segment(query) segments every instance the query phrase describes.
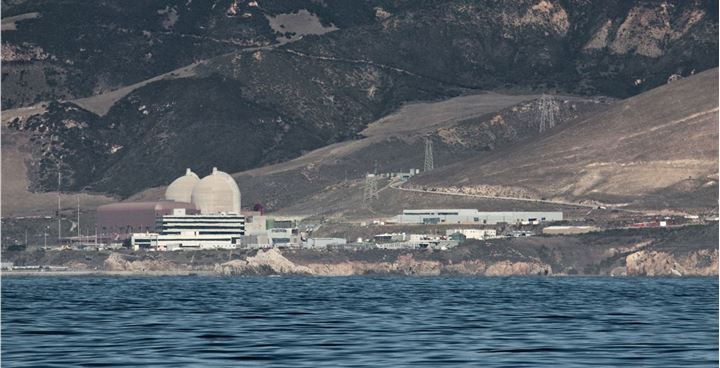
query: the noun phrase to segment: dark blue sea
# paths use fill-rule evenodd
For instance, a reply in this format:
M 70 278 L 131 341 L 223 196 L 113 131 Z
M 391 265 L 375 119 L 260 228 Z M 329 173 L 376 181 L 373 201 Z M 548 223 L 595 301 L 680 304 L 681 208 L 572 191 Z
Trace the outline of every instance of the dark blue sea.
M 157 277 L 149 278 L 101 277 L 3 277 L 2 284 L 2 367 L 134 366 L 280 366 L 284 367 L 397 366 L 569 367 L 582 366 L 705 367 L 718 366 L 718 279 L 712 278 L 454 278 L 376 277 L 324 278 L 296 277 L 267 278 Z

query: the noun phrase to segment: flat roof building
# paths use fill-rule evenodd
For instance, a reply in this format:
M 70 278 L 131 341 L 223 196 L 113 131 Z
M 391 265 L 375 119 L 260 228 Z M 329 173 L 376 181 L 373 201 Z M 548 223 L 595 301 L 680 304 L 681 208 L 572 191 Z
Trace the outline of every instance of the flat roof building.
M 416 209 L 414 210 L 403 210 L 402 214 L 395 217 L 393 222 L 403 224 L 491 224 L 506 223 L 510 224 L 521 223 L 536 223 L 550 221 L 560 221 L 564 218 L 562 212 L 481 212 L 475 209 Z
M 158 217 L 156 223 L 157 232 L 133 233 L 131 239 L 132 249 L 165 250 L 218 249 L 230 249 L 238 247 L 244 234 L 245 222 L 244 216 L 237 214 L 227 214 L 223 213 L 210 215 L 202 214 L 187 215 L 183 209 L 177 209 L 171 214 Z

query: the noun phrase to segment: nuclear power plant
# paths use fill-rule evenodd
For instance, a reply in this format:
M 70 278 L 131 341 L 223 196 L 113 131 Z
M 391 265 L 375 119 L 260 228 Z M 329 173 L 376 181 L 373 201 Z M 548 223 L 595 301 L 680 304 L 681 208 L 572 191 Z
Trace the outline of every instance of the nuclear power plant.
M 241 196 L 240 191 L 234 179 L 226 173 L 213 168 L 212 173 L 201 179 L 189 169 L 166 188 L 164 201 L 150 202 L 126 202 L 100 206 L 97 211 L 97 224 L 99 233 L 113 236 L 117 239 L 130 239 L 130 243 L 134 249 L 174 250 L 185 249 L 216 249 L 236 247 L 245 233 L 245 217 L 241 213 Z
M 184 175 L 172 181 L 166 189 L 163 200 L 147 202 L 124 202 L 105 205 L 98 207 L 96 229 L 101 238 L 109 242 L 128 242 L 134 250 L 175 250 L 230 249 L 237 248 L 242 245 L 261 248 L 276 246 L 298 245 L 302 242 L 295 218 L 268 218 L 260 211 L 241 211 L 241 192 L 233 177 L 213 167 L 213 171 L 202 179 L 188 168 Z

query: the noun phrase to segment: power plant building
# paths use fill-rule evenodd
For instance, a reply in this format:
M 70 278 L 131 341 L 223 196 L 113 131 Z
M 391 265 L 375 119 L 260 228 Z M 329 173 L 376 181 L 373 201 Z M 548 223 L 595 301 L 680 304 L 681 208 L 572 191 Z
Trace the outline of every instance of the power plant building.
M 481 212 L 475 209 L 418 209 L 414 210 L 404 210 L 402 214 L 395 217 L 391 222 L 402 224 L 494 224 L 500 223 L 517 224 L 532 224 L 551 221 L 560 221 L 564 218 L 562 212 Z
M 132 233 L 131 242 L 132 249 L 173 250 L 214 249 L 229 249 L 238 247 L 244 234 L 245 226 L 245 219 L 243 215 L 221 213 L 213 214 L 186 215 L 184 210 L 178 209 L 171 215 L 165 215 L 157 218 L 156 228 L 160 231 L 153 233 Z
M 98 219 L 97 224 L 98 234 L 106 234 L 106 238 L 119 240 L 130 238 L 131 245 L 136 249 L 172 250 L 234 248 L 238 246 L 245 232 L 245 218 L 241 213 L 241 194 L 236 182 L 229 174 L 213 168 L 212 173 L 201 179 L 189 169 L 166 188 L 164 201 L 150 202 L 124 202 L 100 206 L 97 213 Z

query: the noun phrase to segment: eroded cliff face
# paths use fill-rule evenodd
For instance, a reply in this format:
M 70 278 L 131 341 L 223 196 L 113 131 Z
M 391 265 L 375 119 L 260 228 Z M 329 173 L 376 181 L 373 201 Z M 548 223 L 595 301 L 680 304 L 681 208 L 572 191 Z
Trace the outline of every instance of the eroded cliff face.
M 133 259 L 134 257 L 117 253 L 110 253 L 104 263 L 105 270 L 110 271 L 150 272 L 153 271 L 166 271 L 189 270 L 189 266 L 175 264 L 167 260 L 147 259 Z
M 215 266 L 215 272 L 226 275 L 236 275 L 266 273 L 290 275 L 339 276 L 372 275 L 438 276 L 443 275 L 490 276 L 510 276 L 567 275 L 566 271 L 554 273 L 552 265 L 539 261 L 513 261 L 509 260 L 487 261 L 479 259 L 470 259 L 454 263 L 419 259 L 410 254 L 402 254 L 392 261 L 381 261 L 349 260 L 338 262 L 316 262 L 305 264 L 297 264 L 285 257 L 280 250 L 270 248 L 244 260 L 234 260 Z M 634 252 L 625 257 L 625 265 L 598 271 L 602 274 L 617 276 L 709 276 L 718 274 L 718 250 L 704 249 L 690 252 L 684 255 L 675 255 L 667 252 L 642 250 Z M 142 266 L 146 269 L 150 269 L 157 264 L 153 263 Z M 131 263 L 129 269 L 138 266 Z
M 226 275 L 256 274 L 266 270 L 278 274 L 291 274 L 325 276 L 345 276 L 379 274 L 417 276 L 435 276 L 447 274 L 482 276 L 541 275 L 552 275 L 552 269 L 550 265 L 538 261 L 522 262 L 505 261 L 487 262 L 475 258 L 457 263 L 448 263 L 437 260 L 428 260 L 418 259 L 409 253 L 400 255 L 392 261 L 383 261 L 349 260 L 338 262 L 315 262 L 304 264 L 297 264 L 285 257 L 281 251 L 277 249 L 260 250 L 255 256 L 249 257 L 245 260 L 234 260 L 220 264 L 215 267 L 216 272 Z
M 641 251 L 631 254 L 626 257 L 625 275 L 631 276 L 709 276 L 718 274 L 718 249 L 703 249 L 690 252 L 686 254 L 678 255 L 672 253 L 660 251 Z

